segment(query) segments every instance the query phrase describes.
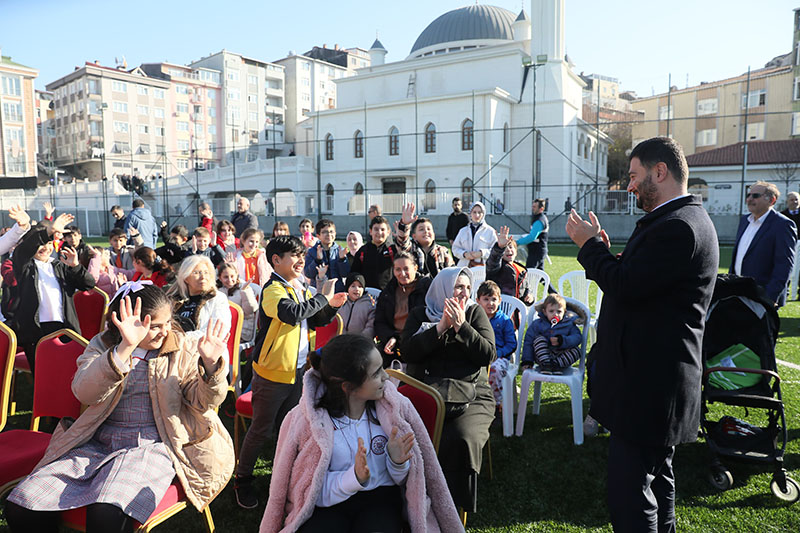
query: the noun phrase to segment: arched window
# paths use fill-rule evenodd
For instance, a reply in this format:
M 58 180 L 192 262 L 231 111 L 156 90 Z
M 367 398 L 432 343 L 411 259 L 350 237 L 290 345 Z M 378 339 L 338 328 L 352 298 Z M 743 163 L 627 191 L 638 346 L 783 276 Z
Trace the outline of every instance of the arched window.
M 399 130 L 393 125 L 389 131 L 389 156 L 395 156 L 399 154 Z
M 508 152 L 510 145 L 510 129 L 508 123 L 505 123 L 503 127 L 503 153 Z
M 436 153 L 436 126 L 432 123 L 428 123 L 425 128 L 425 153 Z
M 356 182 L 353 189 L 353 197 L 349 199 L 348 204 L 348 214 L 353 215 L 364 212 L 364 187 L 360 182 Z
M 329 212 L 333 212 L 334 206 L 334 187 L 330 183 L 325 186 L 325 209 Z
M 510 205 L 509 188 L 509 183 L 507 179 L 503 181 L 502 196 L 502 203 L 503 203 L 502 207 L 501 212 L 505 210 L 506 207 Z
M 364 138 L 363 133 L 359 130 L 357 130 L 354 135 L 354 158 L 364 158 Z
M 328 133 L 325 137 L 325 156 L 326 160 L 334 160 L 334 140 L 332 134 Z
M 469 178 L 465 178 L 462 182 L 461 191 L 461 195 L 462 201 L 464 206 L 468 208 L 473 202 L 473 181 Z
M 577 154 L 579 157 L 582 156 L 583 151 L 583 136 L 579 134 L 577 141 Z
M 426 211 L 430 211 L 436 209 L 436 185 L 433 179 L 428 179 L 425 184 L 425 192 L 423 200 L 423 209 Z
M 474 138 L 473 123 L 471 119 L 468 118 L 463 121 L 461 128 L 461 142 L 463 151 L 473 150 Z
M 357 195 L 362 195 L 364 194 L 364 190 L 363 185 L 359 182 L 357 182 L 354 187 L 354 194 Z

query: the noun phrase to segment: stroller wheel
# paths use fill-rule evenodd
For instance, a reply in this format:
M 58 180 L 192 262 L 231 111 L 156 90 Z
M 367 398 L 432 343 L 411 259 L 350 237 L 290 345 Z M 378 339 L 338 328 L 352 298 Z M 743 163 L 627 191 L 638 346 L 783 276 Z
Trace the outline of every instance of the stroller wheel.
M 730 489 L 733 485 L 733 477 L 730 471 L 722 468 L 712 470 L 709 474 L 709 482 L 716 488 L 723 491 Z
M 793 478 L 786 477 L 786 491 L 782 491 L 777 480 L 773 479 L 770 485 L 771 490 L 776 497 L 781 500 L 792 504 L 800 499 L 800 486 Z

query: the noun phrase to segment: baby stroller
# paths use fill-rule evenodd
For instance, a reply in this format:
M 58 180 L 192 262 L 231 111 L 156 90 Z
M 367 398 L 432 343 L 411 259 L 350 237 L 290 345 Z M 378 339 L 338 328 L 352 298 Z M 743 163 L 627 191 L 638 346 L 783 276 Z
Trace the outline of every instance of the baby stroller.
M 779 318 L 773 303 L 753 279 L 729 275 L 719 275 L 707 315 L 703 345 L 706 368 L 703 375 L 701 430 L 712 454 L 709 478 L 712 485 L 721 490 L 727 490 L 733 486 L 733 475 L 720 461 L 721 457 L 772 465 L 773 474 L 770 487 L 775 497 L 788 502 L 796 502 L 800 497 L 800 485 L 786 474 L 782 463 L 787 441 L 787 429 L 776 362 L 775 348 L 779 327 Z M 730 416 L 724 416 L 715 421 L 708 418 L 711 403 L 744 407 L 747 418 L 750 409 L 766 411 L 767 426 L 753 425 Z

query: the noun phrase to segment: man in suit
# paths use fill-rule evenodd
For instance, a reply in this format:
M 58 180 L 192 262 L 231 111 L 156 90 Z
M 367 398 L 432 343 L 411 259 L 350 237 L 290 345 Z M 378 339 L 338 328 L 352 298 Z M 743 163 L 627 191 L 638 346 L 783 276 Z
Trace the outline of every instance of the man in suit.
M 796 229 L 800 230 L 800 193 L 792 191 L 787 194 L 787 208 L 780 213 L 795 223 Z M 790 287 L 791 299 L 798 299 L 798 283 L 800 283 L 800 265 L 797 264 L 800 260 L 800 247 L 796 246 L 796 250 L 794 260 L 794 266 L 790 281 Z
M 573 209 L 565 229 L 580 249 L 578 256 L 588 278 L 595 280 L 604 293 L 598 328 L 598 338 L 590 353 L 591 416 L 611 431 L 609 443 L 607 494 L 612 524 L 616 532 L 674 532 L 676 527 L 674 510 L 675 486 L 672 463 L 676 444 L 696 441 L 701 409 L 702 343 L 705 317 L 713 292 L 720 256 L 715 229 L 701 202 L 687 193 L 688 167 L 681 147 L 673 139 L 658 137 L 639 143 L 630 154 L 628 191 L 636 194 L 638 206 L 648 213 L 638 221 L 621 255 L 611 254 L 608 237 L 593 212 L 585 222 Z
M 758 181 L 749 187 L 746 197 L 747 208 L 751 215 L 742 217 L 739 224 L 730 269 L 730 273 L 753 278 L 765 289 L 768 296 L 779 307 L 785 305 L 787 285 L 793 267 L 797 235 L 795 223 L 772 209 L 779 197 L 779 190 L 774 184 Z

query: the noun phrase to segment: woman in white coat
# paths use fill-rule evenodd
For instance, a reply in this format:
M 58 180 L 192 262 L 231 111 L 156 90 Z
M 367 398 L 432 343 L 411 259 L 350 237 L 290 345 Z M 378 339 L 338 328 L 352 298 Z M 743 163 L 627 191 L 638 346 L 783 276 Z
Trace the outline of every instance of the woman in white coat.
M 492 247 L 497 240 L 496 230 L 485 222 L 486 209 L 482 202 L 475 202 L 470 209 L 470 223 L 459 231 L 452 245 L 453 256 L 458 260 L 457 266 L 470 266 L 483 265 L 488 258 Z

